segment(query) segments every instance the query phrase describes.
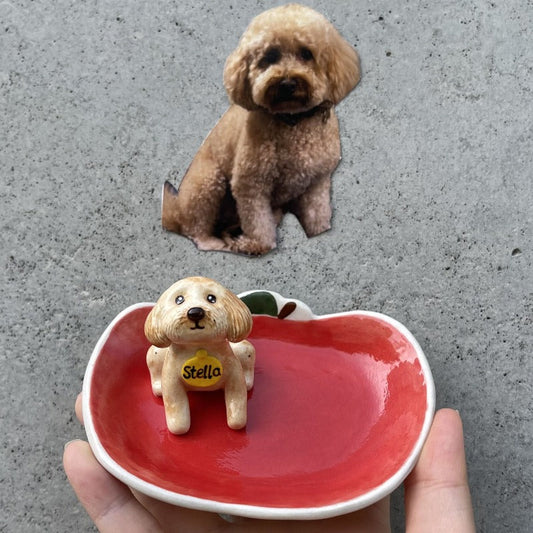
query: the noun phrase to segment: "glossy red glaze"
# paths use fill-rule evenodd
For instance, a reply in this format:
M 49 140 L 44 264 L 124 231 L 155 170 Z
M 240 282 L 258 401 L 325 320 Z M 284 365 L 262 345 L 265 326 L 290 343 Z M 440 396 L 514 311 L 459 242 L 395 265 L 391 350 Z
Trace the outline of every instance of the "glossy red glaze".
M 427 407 L 426 385 L 415 349 L 401 332 L 379 318 L 362 315 L 338 315 L 302 323 L 256 315 L 250 338 L 257 350 L 255 386 L 249 394 L 247 427 L 237 432 L 227 427 L 223 395 L 220 391 L 190 393 L 192 427 L 187 435 L 175 436 L 166 429 L 162 400 L 153 396 L 145 356 L 148 345 L 142 329 L 150 308 L 138 308 L 120 319 L 113 327 L 96 361 L 90 386 L 90 409 L 96 434 L 107 453 L 125 470 L 147 482 L 176 493 L 221 502 L 267 507 L 319 507 L 354 498 L 377 487 L 394 475 L 407 459 L 421 433 Z

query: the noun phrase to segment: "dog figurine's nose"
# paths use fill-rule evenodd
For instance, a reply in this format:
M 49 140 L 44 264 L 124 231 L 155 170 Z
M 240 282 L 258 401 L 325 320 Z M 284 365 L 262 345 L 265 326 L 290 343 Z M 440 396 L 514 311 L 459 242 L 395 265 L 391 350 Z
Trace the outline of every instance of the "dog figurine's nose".
M 193 307 L 189 309 L 187 313 L 187 317 L 192 321 L 196 323 L 198 322 L 205 317 L 205 311 L 200 307 Z

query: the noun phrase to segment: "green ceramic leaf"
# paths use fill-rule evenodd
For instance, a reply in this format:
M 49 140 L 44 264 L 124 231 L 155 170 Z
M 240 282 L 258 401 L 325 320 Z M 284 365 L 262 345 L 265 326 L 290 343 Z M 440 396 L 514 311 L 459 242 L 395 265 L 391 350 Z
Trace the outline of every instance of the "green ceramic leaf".
M 278 315 L 277 303 L 274 297 L 269 292 L 261 291 L 256 291 L 242 297 L 240 298 L 249 308 L 252 314 L 262 314 L 277 317 Z

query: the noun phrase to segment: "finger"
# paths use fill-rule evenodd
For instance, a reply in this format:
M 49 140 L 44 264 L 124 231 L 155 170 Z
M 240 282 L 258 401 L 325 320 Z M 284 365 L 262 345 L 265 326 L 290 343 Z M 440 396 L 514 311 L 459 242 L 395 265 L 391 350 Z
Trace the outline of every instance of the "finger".
M 462 423 L 458 413 L 450 409 L 442 409 L 436 413 L 430 433 L 417 464 L 405 483 L 406 529 L 407 533 L 414 533 L 431 531 L 435 533 L 452 531 L 460 533 L 473 533 L 475 529 L 470 493 L 468 485 Z
M 175 506 L 155 499 L 133 490 L 132 491 L 136 498 L 151 514 L 157 518 L 163 529 L 166 533 L 181 532 L 185 531 L 190 532 L 223 531 L 225 522 L 218 514 Z
M 81 441 L 73 441 L 65 447 L 63 459 L 65 471 L 70 482 L 80 501 L 101 533 L 113 533 L 117 531 L 127 531 L 133 533 L 162 532 L 160 525 L 150 513 L 136 500 L 131 492 L 127 487 L 112 476 L 98 463 L 91 451 L 88 443 Z
M 289 531 L 293 533 L 321 533 L 327 531 L 358 533 L 390 533 L 390 515 L 389 498 L 385 498 L 377 503 L 360 511 L 327 519 L 315 520 L 278 521 L 270 520 L 238 519 L 234 524 L 226 523 L 222 530 L 233 533 L 285 533 Z
M 79 393 L 76 399 L 75 406 L 75 412 L 77 417 L 79 421 L 83 424 L 82 400 L 82 393 Z

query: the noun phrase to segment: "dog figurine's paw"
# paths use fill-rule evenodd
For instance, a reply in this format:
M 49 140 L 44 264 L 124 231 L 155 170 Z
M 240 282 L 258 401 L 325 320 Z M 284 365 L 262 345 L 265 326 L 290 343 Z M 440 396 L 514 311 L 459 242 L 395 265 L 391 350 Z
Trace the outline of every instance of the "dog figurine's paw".
M 190 415 L 184 415 L 180 416 L 176 415 L 166 415 L 166 421 L 168 430 L 172 433 L 176 435 L 182 435 L 188 432 L 190 428 Z

